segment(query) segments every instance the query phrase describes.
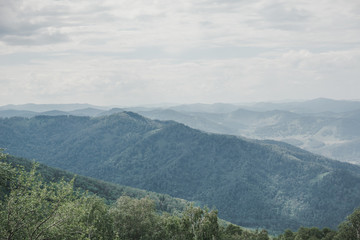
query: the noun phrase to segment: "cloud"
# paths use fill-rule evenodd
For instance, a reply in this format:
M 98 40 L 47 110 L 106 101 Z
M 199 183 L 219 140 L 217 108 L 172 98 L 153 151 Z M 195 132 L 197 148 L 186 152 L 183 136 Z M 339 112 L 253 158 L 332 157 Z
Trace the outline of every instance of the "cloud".
M 76 1 L 0 0 L 0 64 L 1 80 L 4 91 L 0 96 L 0 102 L 32 101 L 83 102 L 107 104 L 121 103 L 128 104 L 167 102 L 231 102 L 282 99 L 287 98 L 340 97 L 356 97 L 355 89 L 360 85 L 356 82 L 359 76 L 360 22 L 360 5 L 357 1 L 263 0 L 246 1 L 230 0 L 188 0 L 171 2 L 166 0 L 149 1 L 141 0 L 80 0 Z
M 121 59 L 113 56 L 88 58 L 80 56 L 64 56 L 60 59 L 32 61 L 30 65 L 26 64 L 19 66 L 6 66 L 0 67 L 3 76 L 1 101 L 24 99 L 41 102 L 86 102 L 100 104 L 106 104 L 133 105 L 147 103 L 172 102 L 240 102 L 249 101 L 312 98 L 320 96 L 342 98 L 357 98 L 360 57 L 360 52 L 339 51 L 328 53 L 314 53 L 307 50 L 291 50 L 270 58 L 259 56 L 248 58 L 189 60 L 185 62 L 166 59 L 149 59 L 137 60 Z
M 10 45 L 23 45 L 27 46 L 36 45 L 41 45 L 54 44 L 62 42 L 66 42 L 69 40 L 67 36 L 67 35 L 61 33 L 57 31 L 54 32 L 48 29 L 48 31 L 46 32 L 42 32 L 38 33 L 35 35 L 27 36 L 7 35 L 6 36 L 2 38 L 2 41 Z

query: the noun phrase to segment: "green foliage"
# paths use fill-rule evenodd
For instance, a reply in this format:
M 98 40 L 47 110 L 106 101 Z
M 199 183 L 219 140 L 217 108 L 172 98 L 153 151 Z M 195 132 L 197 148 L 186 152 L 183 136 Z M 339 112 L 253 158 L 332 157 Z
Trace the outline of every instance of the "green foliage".
M 127 196 L 122 196 L 111 206 L 105 204 L 104 200 L 93 195 L 89 195 L 85 192 L 74 191 L 73 187 L 74 179 L 69 182 L 64 181 L 45 183 L 40 175 L 36 173 L 36 163 L 29 173 L 19 166 L 16 170 L 8 164 L 4 163 L 16 173 L 11 181 L 8 195 L 0 203 L 0 239 L 75 239 L 119 239 L 123 240 L 158 239 L 211 240 L 222 239 L 222 230 L 218 224 L 217 211 L 190 206 L 180 215 L 158 214 L 155 209 L 155 202 L 148 198 L 135 199 Z M 243 230 L 237 229 L 237 233 L 241 234 Z
M 76 176 L 76 175 L 66 171 L 50 167 L 37 163 L 37 171 L 42 177 L 43 181 L 47 183 L 60 181 L 63 178 L 66 182 L 74 179 L 74 188 L 94 194 L 105 199 L 107 203 L 113 203 L 121 196 L 128 196 L 139 199 L 142 198 L 147 197 L 153 200 L 158 211 L 163 211 L 171 213 L 174 212 L 180 212 L 184 210 L 188 204 L 185 200 L 171 197 L 169 195 L 156 193 L 120 185 L 99 180 L 94 178 L 86 177 L 80 175 Z M 29 172 L 33 167 L 34 162 L 22 158 L 18 158 L 10 155 L 4 155 L 3 162 L 0 162 L 0 166 L 1 166 L 8 171 L 12 177 L 15 173 L 10 173 L 15 169 L 12 167 L 19 167 L 19 166 Z M 7 191 L 9 186 L 6 186 L 3 191 Z M 0 177 L 3 177 L 2 173 Z
M 156 229 L 160 227 L 158 226 L 159 220 L 159 216 L 156 214 L 155 209 L 154 202 L 147 198 L 140 199 L 140 200 L 131 198 L 126 196 L 123 196 L 118 199 L 115 205 L 111 210 L 110 214 L 114 222 L 115 230 L 116 235 L 121 239 L 128 240 L 153 239 L 157 239 L 157 233 Z
M 10 183 L 9 192 L 5 197 L 0 206 L 0 239 L 102 239 L 114 239 L 114 234 L 112 228 L 111 217 L 109 216 L 108 207 L 103 200 L 93 195 L 90 196 L 85 193 L 74 191 L 73 186 L 74 180 L 45 183 L 40 175 L 36 173 L 36 166 L 35 164 L 29 173 L 19 166 L 17 169 L 6 163 L 1 164 L 15 173 Z
M 217 210 L 210 211 L 206 208 L 202 209 L 199 207 L 195 207 L 194 208 L 192 204 L 183 214 L 182 219 L 182 226 L 183 230 L 186 234 L 186 239 L 206 240 L 217 239 L 219 238 L 219 227 L 217 219 Z
M 275 240 L 348 240 L 352 239 L 355 240 L 355 238 L 346 238 L 345 235 L 349 234 L 348 229 L 345 230 L 346 234 L 342 235 L 341 231 L 337 232 L 334 230 L 329 229 L 331 228 L 323 228 L 322 230 L 316 227 L 312 227 L 308 228 L 304 227 L 300 227 L 297 232 L 293 232 L 289 229 L 285 230 L 285 232 L 279 235 Z M 341 223 L 339 227 L 340 229 L 342 224 Z
M 94 195 L 90 195 L 86 192 L 74 190 L 74 179 L 67 181 L 62 179 L 57 182 L 46 182 L 36 170 L 38 164 L 33 165 L 30 171 L 25 171 L 23 167 L 14 168 L 6 162 L 0 166 L 5 166 L 13 175 L 8 182 L 9 190 L 4 199 L 0 201 L 0 239 L 68 239 L 72 240 L 79 239 L 100 239 L 104 240 L 111 239 L 128 240 L 143 239 L 150 240 L 154 239 L 185 240 L 268 240 L 272 239 L 281 240 L 354 240 L 359 239 L 360 213 L 360 208 L 356 209 L 338 228 L 339 232 L 326 228 L 320 229 L 316 227 L 300 227 L 296 233 L 288 229 L 282 234 L 275 238 L 271 238 L 266 230 L 249 231 L 232 224 L 225 226 L 219 226 L 217 210 L 211 210 L 190 205 L 183 212 L 176 214 L 165 213 L 160 215 L 156 210 L 154 200 L 147 197 L 139 199 L 132 198 L 128 196 L 122 196 L 113 204 L 107 205 L 104 200 Z
M 72 183 L 62 182 L 45 185 L 42 181 L 39 175 L 35 175 L 35 166 L 29 173 L 22 170 L 16 170 L 16 179 L 10 183 L 10 194 L 6 196 L 0 212 L 1 224 L 0 234 L 5 239 L 39 239 L 46 235 L 55 228 L 60 228 L 68 224 L 70 219 L 62 210 L 67 203 L 73 200 L 73 190 Z
M 9 165 L 3 162 L 3 160 L 8 156 L 2 152 L 5 150 L 1 149 L 0 150 L 0 200 L 4 200 L 3 199 L 9 188 L 9 184 L 12 179 L 14 178 L 15 174 L 15 172 L 13 168 Z
M 360 239 L 360 208 L 357 208 L 352 214 L 348 216 L 346 221 L 339 225 L 339 231 L 335 239 L 338 240 L 351 240 L 349 239 L 355 240 Z

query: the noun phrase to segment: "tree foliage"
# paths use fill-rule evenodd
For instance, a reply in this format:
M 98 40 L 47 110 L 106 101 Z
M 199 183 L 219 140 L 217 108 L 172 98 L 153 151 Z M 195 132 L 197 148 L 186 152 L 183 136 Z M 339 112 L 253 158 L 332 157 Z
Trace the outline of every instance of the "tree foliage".
M 41 175 L 36 172 L 37 164 L 29 171 L 25 171 L 22 167 L 15 168 L 3 161 L 0 166 L 0 176 L 8 182 L 3 186 L 6 190 L 5 195 L 0 202 L 0 239 L 87 239 L 113 239 L 124 240 L 143 239 L 150 240 L 155 239 L 184 240 L 267 240 L 271 239 L 282 240 L 354 240 L 359 239 L 360 213 L 360 208 L 356 209 L 344 222 L 340 224 L 337 231 L 326 228 L 320 229 L 316 227 L 307 228 L 302 226 L 297 232 L 287 230 L 275 238 L 270 236 L 266 230 L 250 231 L 232 224 L 225 226 L 219 224 L 217 210 L 211 210 L 190 205 L 183 211 L 178 213 L 161 213 L 156 210 L 154 201 L 147 197 L 137 199 L 122 195 L 114 204 L 106 204 L 104 200 L 92 194 L 74 189 L 74 179 L 69 181 L 61 180 L 54 182 L 45 182 Z M 11 177 L 3 178 L 10 172 Z
M 148 197 L 137 199 L 122 195 L 114 204 L 109 205 L 102 199 L 94 195 L 90 195 L 86 192 L 80 192 L 74 189 L 74 178 L 70 181 L 61 180 L 57 182 L 45 182 L 40 174 L 36 170 L 39 164 L 35 164 L 30 171 L 25 171 L 23 167 L 14 168 L 6 163 L 1 163 L 1 176 L 6 173 L 3 169 L 8 169 L 15 174 L 8 182 L 8 191 L 0 204 L 0 239 L 97 239 L 111 239 L 132 240 L 145 239 L 202 240 L 233 239 L 232 235 L 246 237 L 251 235 L 255 239 L 267 239 L 255 237 L 267 236 L 267 232 L 251 232 L 232 225 L 226 229 L 219 226 L 217 212 L 216 210 L 203 209 L 189 205 L 185 211 L 174 214 L 166 213 L 160 213 L 156 210 L 154 201 Z

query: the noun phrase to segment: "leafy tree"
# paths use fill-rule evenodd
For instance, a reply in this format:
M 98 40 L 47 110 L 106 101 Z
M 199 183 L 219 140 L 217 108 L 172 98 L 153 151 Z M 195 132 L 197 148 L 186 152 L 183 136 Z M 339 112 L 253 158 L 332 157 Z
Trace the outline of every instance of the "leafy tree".
M 222 238 L 225 239 L 239 239 L 243 232 L 243 229 L 237 225 L 229 224 L 223 231 Z
M 110 214 L 112 217 L 114 224 L 114 230 L 117 236 L 121 239 L 128 240 L 151 239 L 157 239 L 156 237 L 160 232 L 158 224 L 160 221 L 158 216 L 155 211 L 154 202 L 147 198 L 137 199 L 133 199 L 127 196 L 121 196 L 117 201 L 114 207 L 111 208 Z
M 278 239 L 281 240 L 294 240 L 295 236 L 295 234 L 289 229 L 288 229 L 281 235 L 280 235 Z
M 257 234 L 256 240 L 269 240 L 268 232 L 264 229 L 259 232 Z
M 357 208 L 352 214 L 347 217 L 347 220 L 339 225 L 339 229 L 338 233 L 335 238 L 336 239 L 341 240 L 339 239 L 346 240 L 351 240 L 349 239 L 355 240 L 360 239 L 360 208 Z
M 161 224 L 163 227 L 163 239 L 174 240 L 183 240 L 188 238 L 186 238 L 186 234 L 184 231 L 182 227 L 182 219 L 178 216 L 166 213 L 161 216 Z
M 103 200 L 95 196 L 89 196 L 83 193 L 80 197 L 63 205 L 60 211 L 64 214 L 58 216 L 58 218 L 63 218 L 65 214 L 68 219 L 67 224 L 60 228 L 56 228 L 51 232 L 50 236 L 54 237 L 70 239 L 99 239 L 103 240 L 108 239 L 115 239 L 115 235 L 113 231 L 113 224 L 109 215 L 109 207 L 105 204 Z
M 7 188 L 8 186 L 9 181 L 13 178 L 15 173 L 13 169 L 10 165 L 3 162 L 1 160 L 5 159 L 5 158 L 7 155 L 3 153 L 4 150 L 0 148 L 0 187 L 3 188 Z M 4 191 L 4 189 L 1 190 Z
M 10 191 L 9 195 L 5 197 L 5 200 L 0 211 L 0 215 L 1 223 L 0 232 L 3 239 L 42 239 L 53 228 L 59 228 L 67 222 L 68 217 L 60 211 L 61 207 L 73 199 L 73 181 L 69 183 L 64 181 L 47 185 L 43 184 L 40 176 L 35 173 L 35 166 L 29 173 L 22 170 L 16 170 L 16 179 L 10 183 Z
M 186 239 L 205 240 L 219 239 L 219 228 L 217 214 L 218 213 L 216 210 L 210 211 L 206 208 L 202 209 L 199 207 L 195 207 L 192 205 L 183 213 L 182 222 L 183 230 L 188 234 Z

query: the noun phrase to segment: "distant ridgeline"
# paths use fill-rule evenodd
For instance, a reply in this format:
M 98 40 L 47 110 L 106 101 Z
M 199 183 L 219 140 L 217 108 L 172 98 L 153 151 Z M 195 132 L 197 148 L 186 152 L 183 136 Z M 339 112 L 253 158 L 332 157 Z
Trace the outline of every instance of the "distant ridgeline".
M 79 174 L 120 184 L 166 194 L 207 205 L 211 207 L 215 206 L 219 211 L 219 217 L 242 226 L 257 228 L 264 228 L 274 231 L 282 231 L 288 228 L 295 230 L 302 226 L 330 227 L 334 228 L 360 205 L 360 167 L 358 166 L 331 160 L 308 152 L 284 143 L 272 141 L 255 141 L 228 135 L 211 134 L 196 130 L 175 122 L 154 121 L 131 112 L 124 112 L 102 117 L 54 116 L 39 116 L 31 118 L 23 118 L 17 117 L 0 119 L 0 144 L 8 153 L 36 160 L 43 163 Z
M 286 142 L 311 152 L 342 161 L 360 165 L 360 101 L 349 101 L 326 99 L 321 98 L 307 101 L 275 103 L 266 102 L 241 105 L 220 103 L 210 104 L 190 104 L 171 106 L 156 106 L 120 108 L 101 107 L 84 104 L 33 104 L 0 106 L 0 117 L 32 117 L 40 115 L 57 116 L 62 115 L 85 116 L 95 117 L 113 115 L 111 114 L 127 111 L 135 112 L 148 118 L 166 121 L 170 120 L 185 124 L 189 127 L 212 133 L 227 134 L 242 136 L 253 139 L 269 139 Z

